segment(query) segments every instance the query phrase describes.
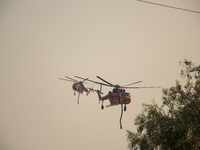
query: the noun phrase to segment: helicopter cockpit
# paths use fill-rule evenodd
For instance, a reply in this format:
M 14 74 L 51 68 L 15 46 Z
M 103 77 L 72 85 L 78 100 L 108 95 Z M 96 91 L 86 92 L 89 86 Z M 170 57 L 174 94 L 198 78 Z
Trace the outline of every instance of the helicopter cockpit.
M 124 98 L 126 97 L 124 96 L 129 96 L 130 98 L 130 93 L 122 93 L 121 97 L 122 96 Z

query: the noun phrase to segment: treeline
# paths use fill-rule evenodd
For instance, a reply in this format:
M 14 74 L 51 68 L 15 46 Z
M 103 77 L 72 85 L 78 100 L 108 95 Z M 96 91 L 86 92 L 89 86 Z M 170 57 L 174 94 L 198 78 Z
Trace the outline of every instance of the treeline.
M 196 150 L 200 149 L 200 66 L 195 66 L 191 61 L 185 60 L 181 63 L 180 61 L 181 71 L 180 75 L 183 79 L 181 84 L 178 80 L 174 86 L 168 89 L 163 89 L 162 106 L 158 106 L 154 101 L 153 104 L 143 104 L 143 111 L 137 116 L 135 120 L 135 124 L 137 127 L 137 132 L 127 131 L 128 144 L 129 150 L 151 150 L 155 149 L 164 150 Z

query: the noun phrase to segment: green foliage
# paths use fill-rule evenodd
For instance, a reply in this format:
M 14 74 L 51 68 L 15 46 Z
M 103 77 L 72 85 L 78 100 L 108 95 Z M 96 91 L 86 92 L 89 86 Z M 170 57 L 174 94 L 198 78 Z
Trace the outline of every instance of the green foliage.
M 155 148 L 159 146 L 161 150 L 162 149 L 167 150 L 167 149 L 174 150 L 195 150 L 200 149 L 200 66 L 195 66 L 191 61 L 185 60 L 182 62 L 180 62 L 180 66 L 183 68 L 180 75 L 184 80 L 183 86 L 179 81 L 176 81 L 176 85 L 168 89 L 163 89 L 163 94 L 162 99 L 164 104 L 160 107 L 154 102 L 151 104 L 143 104 L 143 111 L 137 116 L 135 120 L 135 124 L 137 127 L 137 133 L 127 131 L 127 138 L 129 142 L 128 146 L 130 150 L 135 150 L 139 149 L 144 150 L 150 150 Z

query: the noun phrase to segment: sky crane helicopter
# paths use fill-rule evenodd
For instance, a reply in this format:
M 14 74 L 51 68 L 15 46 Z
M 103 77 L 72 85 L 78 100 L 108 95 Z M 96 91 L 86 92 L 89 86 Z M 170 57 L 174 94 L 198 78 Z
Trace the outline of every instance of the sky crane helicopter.
M 120 123 L 120 127 L 122 130 L 121 118 L 122 120 L 123 110 L 126 111 L 126 105 L 130 103 L 131 101 L 131 97 L 130 93 L 126 92 L 125 89 L 127 88 L 131 89 L 144 88 L 160 88 L 160 86 L 142 87 L 129 87 L 132 85 L 137 84 L 143 81 L 139 81 L 125 85 L 121 86 L 117 84 L 115 85 L 105 80 L 98 76 L 96 77 L 104 82 L 104 83 L 99 82 L 87 79 L 89 80 L 86 80 L 100 85 L 100 90 L 97 90 L 98 98 L 99 96 L 99 101 L 102 101 L 101 109 L 104 109 L 104 105 L 103 104 L 104 100 L 108 100 L 110 101 L 110 105 L 105 106 L 107 107 L 114 106 L 121 104 L 121 112 Z M 103 96 L 101 96 L 102 92 L 101 93 L 102 88 L 102 84 L 103 86 L 114 87 L 112 91 L 113 92 L 109 91 L 107 95 Z M 80 79 L 84 79 L 84 78 L 76 76 L 74 76 Z M 124 104 L 124 109 L 123 107 Z
M 73 82 L 74 84 L 72 86 L 73 91 L 74 89 L 74 94 L 75 96 L 77 91 L 78 93 L 77 105 L 78 103 L 79 105 L 79 100 L 80 94 L 83 94 L 81 93 L 86 92 L 86 96 L 87 95 L 90 93 L 91 89 L 89 88 L 85 88 L 84 84 L 83 86 L 83 82 L 84 82 L 90 78 L 86 78 L 81 81 L 78 81 L 69 77 L 65 76 L 67 79 L 62 78 L 58 78 L 58 79 L 66 81 Z

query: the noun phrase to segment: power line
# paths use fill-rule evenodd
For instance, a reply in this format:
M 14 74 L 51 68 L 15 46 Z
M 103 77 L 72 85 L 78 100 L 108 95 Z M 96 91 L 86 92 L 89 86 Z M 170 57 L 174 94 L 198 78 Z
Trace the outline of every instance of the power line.
M 181 10 L 195 13 L 200 13 L 199 11 L 191 10 L 177 7 L 166 5 L 158 3 L 151 2 L 142 0 L 138 0 L 136 1 L 147 3 L 156 5 L 170 8 Z

